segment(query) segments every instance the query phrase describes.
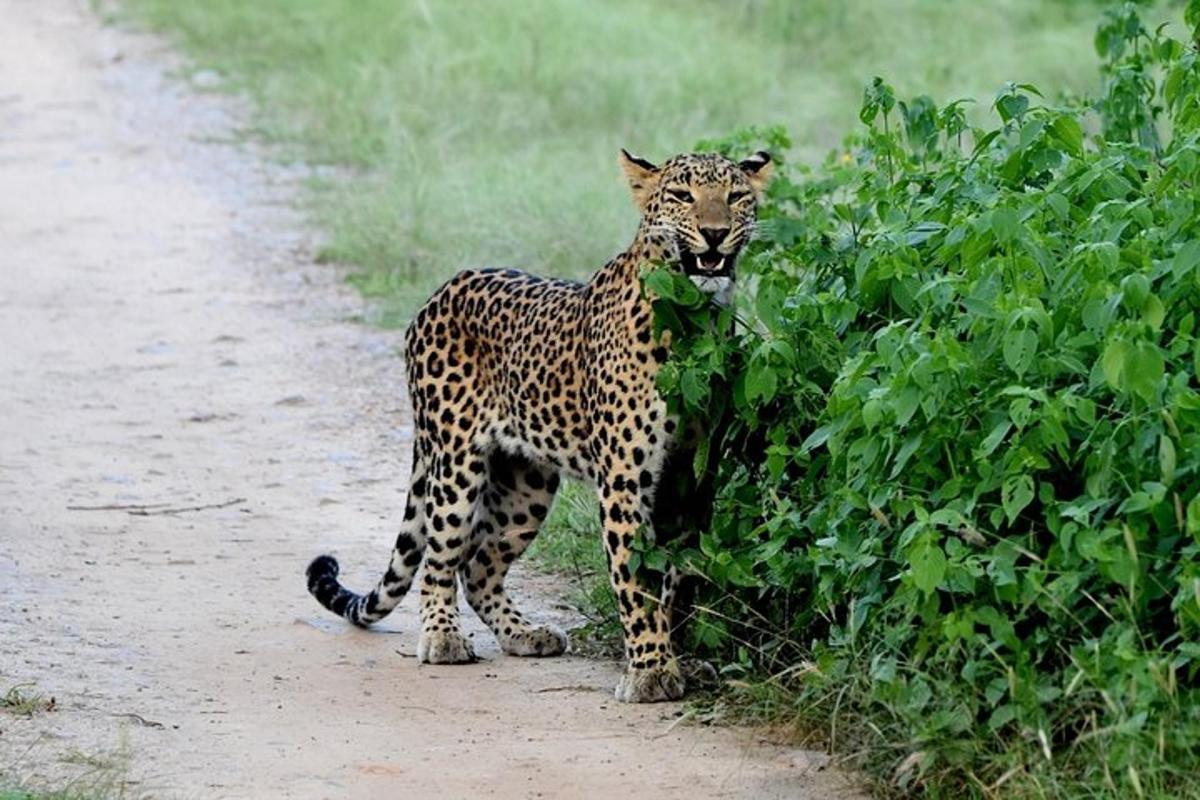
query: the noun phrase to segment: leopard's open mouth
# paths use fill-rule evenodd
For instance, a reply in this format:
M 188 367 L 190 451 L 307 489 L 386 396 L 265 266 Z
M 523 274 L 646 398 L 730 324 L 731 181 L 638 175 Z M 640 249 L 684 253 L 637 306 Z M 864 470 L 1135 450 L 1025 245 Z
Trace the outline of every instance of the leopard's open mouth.
M 680 264 L 685 274 L 690 276 L 713 277 L 724 277 L 731 276 L 738 252 L 737 250 L 727 254 L 721 252 L 715 247 L 701 253 L 697 253 L 685 247 L 680 247 Z

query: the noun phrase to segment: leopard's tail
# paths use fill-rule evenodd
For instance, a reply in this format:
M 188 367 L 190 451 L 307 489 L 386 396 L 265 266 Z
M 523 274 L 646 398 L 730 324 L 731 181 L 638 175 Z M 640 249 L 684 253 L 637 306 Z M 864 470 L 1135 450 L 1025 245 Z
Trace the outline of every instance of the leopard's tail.
M 336 559 L 329 555 L 317 556 L 306 569 L 308 590 L 323 607 L 359 626 L 366 627 L 384 618 L 400 603 L 410 587 L 423 557 L 425 546 L 424 523 L 424 499 L 426 483 L 424 465 L 415 456 L 410 488 L 401 529 L 397 537 L 388 568 L 376 586 L 368 594 L 358 594 L 348 589 L 338 581 L 339 565 Z

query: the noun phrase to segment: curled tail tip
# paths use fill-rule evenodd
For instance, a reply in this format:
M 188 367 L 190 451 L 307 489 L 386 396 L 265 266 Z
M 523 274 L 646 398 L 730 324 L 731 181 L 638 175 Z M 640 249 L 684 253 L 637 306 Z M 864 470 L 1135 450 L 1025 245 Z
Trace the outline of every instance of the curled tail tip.
M 373 620 L 365 619 L 361 613 L 366 599 L 343 587 L 337 579 L 340 570 L 337 560 L 329 555 L 321 555 L 314 559 L 306 570 L 308 591 L 323 607 L 361 627 L 366 627 Z
M 336 580 L 340 570 L 337 560 L 330 555 L 324 554 L 312 559 L 306 570 L 307 581 L 309 590 L 315 594 L 318 586 L 329 580 Z

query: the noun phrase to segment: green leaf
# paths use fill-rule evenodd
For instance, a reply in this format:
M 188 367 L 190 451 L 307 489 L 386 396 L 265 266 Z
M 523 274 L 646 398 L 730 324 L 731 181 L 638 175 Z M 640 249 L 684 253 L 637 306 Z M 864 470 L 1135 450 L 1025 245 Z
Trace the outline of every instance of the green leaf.
M 698 288 L 685 276 L 680 273 L 664 267 L 660 267 L 651 270 L 643 276 L 643 286 L 656 297 L 690 308 L 696 307 L 704 303 L 704 297 Z
M 756 398 L 765 403 L 773 399 L 777 391 L 778 379 L 774 369 L 765 365 L 759 365 L 751 368 L 746 377 L 746 395 L 748 400 L 752 401 Z
M 1016 397 L 1009 405 L 1008 413 L 1009 417 L 1017 428 L 1023 430 L 1032 418 L 1032 402 L 1030 398 L 1026 397 Z
M 947 560 L 941 547 L 934 542 L 926 540 L 914 548 L 910 554 L 910 567 L 914 585 L 920 590 L 927 594 L 932 593 L 944 579 L 947 567 Z
M 661 366 L 656 378 L 656 387 L 665 395 L 669 395 L 673 393 L 678 386 L 679 380 L 679 370 L 677 365 L 671 362 L 667 362 Z
M 980 459 L 985 458 L 991 454 L 998 446 L 1012 428 L 1013 424 L 1010 420 L 1006 419 L 996 424 L 982 442 L 976 454 L 976 458 Z
M 680 377 L 680 388 L 686 403 L 693 408 L 702 408 L 706 406 L 710 393 L 710 387 L 706 375 L 697 369 L 686 369 Z
M 1164 359 L 1158 347 L 1149 342 L 1142 341 L 1138 343 L 1127 358 L 1125 365 L 1125 374 L 1128 382 L 1129 390 L 1147 400 L 1153 399 L 1164 373 Z
M 689 308 L 697 308 L 703 306 L 706 302 L 704 294 L 700 290 L 692 281 L 685 276 L 672 272 L 675 297 L 676 301 Z
M 976 128 L 975 133 L 975 145 L 972 152 L 973 157 L 977 156 L 981 153 L 1000 135 L 1001 131 L 994 130 L 981 134 Z
M 889 477 L 894 480 L 901 472 L 909 460 L 919 447 L 922 441 L 923 437 L 921 433 L 916 433 L 909 436 L 896 454 L 893 467 Z
M 656 325 L 655 330 L 666 329 L 682 335 L 686 329 L 683 320 L 673 302 L 659 298 L 652 302 Z
M 1067 221 L 1070 217 L 1070 210 L 1069 201 L 1062 194 L 1055 192 L 1051 192 L 1045 198 L 1046 204 L 1060 221 Z
M 892 406 L 897 426 L 902 427 L 908 424 L 919 405 L 921 397 L 920 389 L 915 386 L 908 386 L 901 390 L 892 402 Z
M 873 428 L 877 427 L 883 417 L 882 402 L 878 399 L 873 398 L 866 401 L 862 406 L 861 413 L 864 425 L 868 428 Z
M 1028 108 L 1029 104 L 1028 98 L 1022 95 L 1014 93 L 1009 93 L 998 98 L 995 105 L 996 109 L 1003 121 L 1007 122 L 1020 117 L 1025 113 Z
M 1127 341 L 1121 340 L 1112 340 L 1107 345 L 1101 357 L 1101 366 L 1106 381 L 1111 388 L 1118 391 L 1124 391 L 1126 387 L 1125 380 L 1127 362 L 1132 349 Z
M 1194 270 L 1200 263 L 1200 239 L 1193 239 L 1184 243 L 1172 260 L 1171 267 L 1172 273 L 1178 280 Z
M 1162 302 L 1156 294 L 1148 294 L 1143 303 L 1141 309 L 1142 319 L 1156 331 L 1161 330 L 1165 317 L 1165 308 Z
M 1055 140 L 1069 153 L 1074 156 L 1078 156 L 1082 153 L 1083 131 L 1078 121 L 1072 116 L 1060 115 L 1051 123 L 1050 128 Z
M 1200 543 L 1200 494 L 1197 494 L 1188 504 L 1186 512 L 1186 520 L 1185 524 L 1187 532 L 1194 538 L 1197 543 Z
M 999 244 L 1007 244 L 1015 239 L 1019 230 L 1019 218 L 1016 210 L 1006 207 L 998 207 L 991 212 L 990 228 Z
M 1090 251 L 1095 257 L 1098 263 L 1102 265 L 1107 272 L 1111 273 L 1115 271 L 1119 265 L 1120 261 L 1120 252 L 1118 247 L 1113 242 L 1106 241 L 1093 244 L 1089 247 Z
M 825 425 L 814 430 L 804 441 L 801 446 L 802 452 L 809 452 L 825 444 L 834 431 L 833 425 Z
M 997 731 L 1010 722 L 1016 717 L 1016 710 L 1013 705 L 1005 703 L 996 707 L 991 714 L 988 721 L 988 726 L 990 730 Z
M 643 286 L 656 296 L 670 300 L 675 300 L 674 289 L 674 283 L 669 272 L 664 269 L 654 269 L 645 274 L 643 278 Z
M 667 569 L 668 560 L 666 552 L 660 549 L 656 548 L 645 552 L 643 557 L 644 565 L 651 570 L 658 572 L 663 572 Z
M 1176 464 L 1176 451 L 1173 440 L 1165 434 L 1161 434 L 1159 438 L 1159 447 L 1158 458 L 1162 477 L 1161 479 L 1164 484 L 1170 485 L 1173 481 Z
M 1020 513 L 1030 504 L 1034 496 L 1034 481 L 1032 476 L 1027 474 L 1009 475 L 1004 481 L 1001 488 L 1002 504 L 1008 523 L 1012 524 Z
M 1141 273 L 1133 273 L 1126 276 L 1121 282 L 1122 295 L 1131 308 L 1140 308 L 1150 293 L 1150 282 L 1147 276 Z
M 1003 341 L 1003 356 L 1006 363 L 1018 376 L 1022 376 L 1032 364 L 1037 351 L 1038 339 L 1036 332 L 1028 328 L 1015 328 L 1009 330 Z
M 755 309 L 759 319 L 768 329 L 774 331 L 780 329 L 782 322 L 782 310 L 786 297 L 782 282 L 766 280 L 762 282 L 758 288 L 755 297 Z
M 693 474 L 697 480 L 701 480 L 708 468 L 709 459 L 711 444 L 711 439 L 707 436 L 701 436 L 698 443 L 693 459 Z

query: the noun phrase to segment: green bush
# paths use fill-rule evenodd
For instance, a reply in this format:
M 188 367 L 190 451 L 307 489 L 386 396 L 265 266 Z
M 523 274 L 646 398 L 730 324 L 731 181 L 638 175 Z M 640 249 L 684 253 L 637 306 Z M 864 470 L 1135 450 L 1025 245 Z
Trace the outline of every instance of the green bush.
M 1144 29 L 1133 5 L 1107 15 L 1095 43 L 1106 63 L 1100 99 L 1050 103 L 1031 85 L 1008 85 L 995 97 L 996 129 L 969 128 L 962 100 L 938 107 L 928 96 L 900 102 L 879 78 L 864 93 L 861 130 L 819 170 L 784 168 L 763 202 L 759 235 L 739 269 L 749 289 L 744 305 L 715 312 L 684 277 L 661 268 L 646 277 L 660 325 L 673 332 L 672 357 L 661 373 L 661 388 L 679 412 L 708 424 L 711 433 L 694 458 L 695 474 L 717 486 L 712 520 L 693 545 L 670 556 L 708 580 L 697 637 L 708 647 L 732 647 L 777 675 L 768 685 L 787 688 L 788 711 L 806 722 L 845 719 L 828 733 L 869 772 L 899 788 L 958 796 L 1195 796 L 1200 759 L 1200 115 L 1200 59 L 1196 44 Z M 764 144 L 781 156 L 789 143 L 781 130 L 755 130 L 704 145 L 736 155 Z M 1184 19 L 1200 42 L 1200 0 L 1190 1 Z M 657 566 L 664 554 L 647 542 L 642 561 Z

